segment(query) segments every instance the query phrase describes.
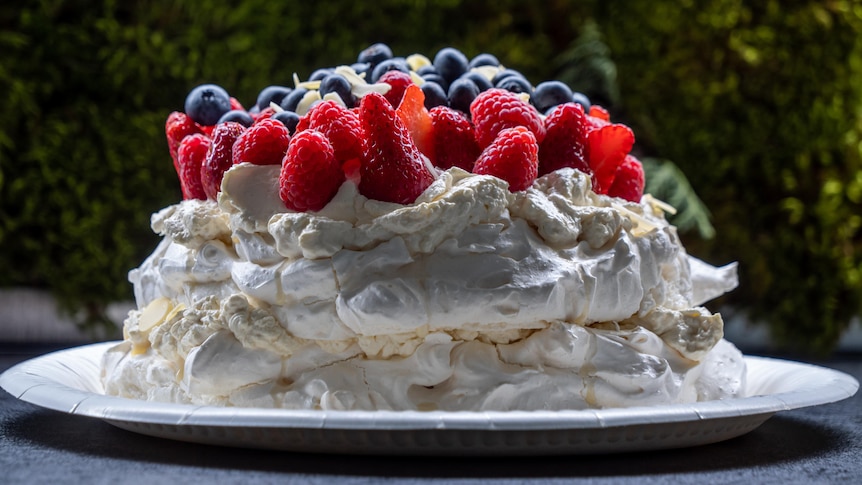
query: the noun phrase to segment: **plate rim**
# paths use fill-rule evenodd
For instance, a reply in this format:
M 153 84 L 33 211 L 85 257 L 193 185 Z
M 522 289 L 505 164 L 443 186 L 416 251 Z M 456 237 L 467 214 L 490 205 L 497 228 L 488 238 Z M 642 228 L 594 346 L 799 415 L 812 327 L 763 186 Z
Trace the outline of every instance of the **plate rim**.
M 14 397 L 38 406 L 69 414 L 98 418 L 112 423 L 123 422 L 154 425 L 259 428 L 323 429 L 334 430 L 450 430 L 513 431 L 604 429 L 637 425 L 654 425 L 767 415 L 765 419 L 777 412 L 831 403 L 852 397 L 858 391 L 859 383 L 855 378 L 841 371 L 808 363 L 758 356 L 744 356 L 749 369 L 767 366 L 785 367 L 819 376 L 821 384 L 802 386 L 792 391 L 739 398 L 683 404 L 580 410 L 540 411 L 336 411 L 225 407 L 153 402 L 104 395 L 71 386 L 41 374 L 40 369 L 47 365 L 60 365 L 71 371 L 76 371 L 66 363 L 75 361 L 69 357 L 86 358 L 87 354 L 98 355 L 120 341 L 111 341 L 84 345 L 41 355 L 16 364 L 0 374 L 0 386 Z

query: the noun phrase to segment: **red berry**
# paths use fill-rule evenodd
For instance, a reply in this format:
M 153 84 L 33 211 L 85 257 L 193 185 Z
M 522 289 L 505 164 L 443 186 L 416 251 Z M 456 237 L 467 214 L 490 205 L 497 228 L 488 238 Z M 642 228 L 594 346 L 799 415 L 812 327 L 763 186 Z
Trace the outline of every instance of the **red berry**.
M 397 108 L 400 104 L 407 89 L 410 85 L 414 84 L 410 75 L 401 71 L 395 70 L 391 70 L 384 73 L 377 82 L 389 84 L 392 88 L 384 95 L 393 107 Z
M 607 124 L 589 132 L 587 136 L 587 159 L 592 172 L 593 190 L 597 193 L 605 194 L 613 182 L 614 174 L 632 148 L 634 141 L 634 135 L 630 128 L 621 124 Z
M 166 120 L 165 131 L 170 154 L 174 162 L 175 167 L 179 173 L 179 169 L 177 163 L 177 152 L 182 141 L 185 137 L 192 134 L 201 133 L 201 131 L 196 123 L 184 113 L 176 111 L 170 114 Z
M 279 178 L 279 194 L 287 209 L 300 212 L 320 210 L 332 199 L 345 179 L 345 175 L 336 159 L 332 145 L 323 133 L 312 130 L 306 130 L 294 136 L 287 151 Z
M 331 100 L 327 100 L 316 104 L 306 115 L 301 118 L 296 128 L 297 132 L 309 129 L 319 131 L 328 138 L 334 150 L 336 159 L 341 163 L 361 156 L 362 148 L 362 132 L 358 115 L 352 111 Z
M 212 135 L 212 142 L 201 168 L 201 181 L 205 192 L 208 198 L 215 200 L 221 188 L 221 184 L 224 173 L 232 164 L 232 146 L 245 128 L 241 124 L 234 122 L 225 122 L 215 126 Z
M 180 145 L 177 154 L 178 166 L 178 174 L 184 199 L 197 199 L 206 200 L 207 196 L 201 181 L 201 167 L 207 155 L 211 142 L 209 138 L 202 134 L 194 134 L 185 137 Z
M 240 102 L 235 98 L 234 97 L 230 97 L 230 109 L 233 110 L 245 110 Z
M 587 134 L 585 114 L 581 105 L 576 103 L 566 103 L 556 107 L 545 120 L 546 136 L 540 145 L 539 154 L 539 174 L 544 175 L 560 168 L 571 167 L 586 173 L 591 173 L 590 168 L 586 160 L 585 149 Z
M 591 105 L 589 112 L 589 116 L 608 122 L 610 122 L 610 115 L 608 111 L 602 107 L 598 105 Z
M 415 84 L 410 84 L 406 90 L 399 106 L 396 111 L 399 117 L 409 132 L 419 151 L 431 159 L 434 159 L 433 146 L 431 136 L 431 121 L 428 110 L 424 105 L 425 95 L 421 88 Z
M 432 129 L 433 148 L 435 155 L 434 162 L 436 166 L 445 169 L 455 166 L 471 172 L 474 164 L 481 151 L 476 140 L 473 126 L 470 122 L 460 111 L 444 106 L 439 106 L 431 109 L 430 114 Z
M 539 114 L 533 106 L 523 100 L 515 93 L 501 89 L 493 88 L 480 93 L 472 103 L 470 107 L 471 116 L 475 129 L 477 141 L 481 148 L 487 147 L 496 137 L 498 133 L 505 129 L 517 126 L 524 126 L 532 132 L 540 144 L 545 137 L 545 127 Z
M 614 177 L 613 182 L 607 192 L 608 196 L 619 197 L 632 202 L 639 202 L 644 192 L 645 180 L 644 171 L 641 162 L 631 155 L 627 155 L 621 165 L 618 167 Z
M 259 165 L 270 165 L 281 164 L 288 146 L 290 138 L 288 129 L 281 122 L 267 118 L 256 122 L 238 137 L 232 149 L 232 164 L 247 162 Z
M 270 107 L 266 107 L 259 112 L 251 115 L 255 123 L 267 119 L 271 118 L 275 113 L 274 109 Z
M 538 144 L 533 133 L 523 126 L 502 130 L 495 139 L 480 155 L 474 166 L 474 173 L 479 174 L 492 175 L 509 182 L 509 190 L 513 192 L 526 190 L 537 177 L 538 165 Z
M 391 104 L 381 94 L 369 93 L 363 97 L 360 106 L 360 120 L 365 139 L 360 170 L 360 181 L 359 190 L 364 196 L 373 199 L 404 204 L 412 203 L 433 181 L 435 177 L 429 168 Z

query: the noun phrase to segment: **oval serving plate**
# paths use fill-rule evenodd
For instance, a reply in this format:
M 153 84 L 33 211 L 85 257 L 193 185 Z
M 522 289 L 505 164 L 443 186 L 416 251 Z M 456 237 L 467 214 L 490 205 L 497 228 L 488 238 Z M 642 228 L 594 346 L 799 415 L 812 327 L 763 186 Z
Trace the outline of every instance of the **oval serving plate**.
M 835 370 L 802 363 L 747 356 L 747 398 L 661 406 L 571 411 L 445 412 L 334 411 L 217 407 L 147 402 L 104 395 L 99 375 L 101 354 L 116 342 L 105 342 L 52 353 L 20 363 L 0 375 L 0 386 L 15 397 L 39 406 L 79 416 L 95 417 L 126 430 L 157 437 L 216 445 L 322 453 L 445 455 L 532 455 L 609 453 L 686 447 L 712 443 L 736 437 L 752 431 L 777 412 L 838 401 L 853 396 L 860 385 L 853 377 Z

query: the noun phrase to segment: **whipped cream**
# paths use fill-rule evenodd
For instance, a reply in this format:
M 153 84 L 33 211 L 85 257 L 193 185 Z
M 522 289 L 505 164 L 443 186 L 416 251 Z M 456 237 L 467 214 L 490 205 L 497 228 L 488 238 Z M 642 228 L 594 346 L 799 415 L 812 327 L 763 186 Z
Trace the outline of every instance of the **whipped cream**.
M 126 340 L 105 355 L 104 378 L 107 393 L 135 398 L 204 404 L 298 408 L 468 410 L 546 409 L 647 405 L 733 397 L 743 390 L 744 366 L 740 353 L 723 339 L 723 320 L 699 305 L 737 286 L 734 264 L 719 269 L 689 257 L 656 203 L 633 204 L 593 193 L 588 176 L 569 168 L 540 177 L 528 190 L 512 194 L 503 180 L 452 169 L 444 172 L 412 205 L 400 205 L 365 199 L 350 180 L 344 183 L 333 200 L 317 214 L 287 211 L 278 197 L 278 166 L 239 164 L 226 172 L 218 201 L 185 201 L 154 214 L 151 227 L 165 238 L 141 267 L 130 272 L 139 310 L 131 312 L 125 324 Z

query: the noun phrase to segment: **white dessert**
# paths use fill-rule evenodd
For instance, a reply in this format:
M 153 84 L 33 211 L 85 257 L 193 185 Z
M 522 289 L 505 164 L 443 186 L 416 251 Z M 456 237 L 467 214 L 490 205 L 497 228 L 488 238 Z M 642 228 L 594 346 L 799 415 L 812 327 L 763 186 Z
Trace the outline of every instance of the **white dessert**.
M 404 206 L 366 199 L 349 180 L 319 213 L 292 213 L 278 198 L 278 167 L 240 164 L 226 172 L 218 202 L 188 200 L 153 215 L 152 226 L 165 239 L 141 267 L 130 273 L 138 306 L 124 323 L 126 340 L 106 353 L 102 369 L 107 394 L 147 400 L 198 404 L 340 410 L 502 410 L 569 409 L 666 404 L 736 397 L 743 391 L 745 371 L 742 355 L 723 339 L 722 318 L 699 306 L 736 286 L 735 265 L 717 269 L 689 257 L 662 213 L 662 204 L 646 196 L 639 205 L 592 193 L 589 176 L 569 168 L 538 178 L 529 190 L 512 194 L 502 180 L 451 169 L 440 176 L 413 204 Z

